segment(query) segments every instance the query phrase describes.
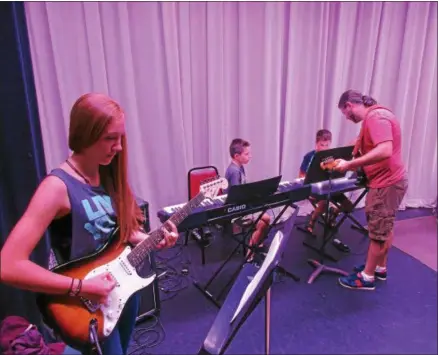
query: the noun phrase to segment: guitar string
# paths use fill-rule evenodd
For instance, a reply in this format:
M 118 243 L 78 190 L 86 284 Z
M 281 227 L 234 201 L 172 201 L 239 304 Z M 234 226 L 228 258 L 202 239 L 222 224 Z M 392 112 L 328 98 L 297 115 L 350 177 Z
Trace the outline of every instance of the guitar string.
M 161 228 L 166 224 L 164 223 L 161 227 L 150 234 L 151 238 L 144 241 L 135 248 L 131 253 L 130 260 L 137 266 L 141 263 L 145 256 L 147 254 L 163 239 L 164 233 Z M 177 225 L 190 214 L 191 210 L 195 208 L 205 199 L 205 195 L 201 192 L 194 198 L 190 201 L 179 211 L 172 216 L 170 220 Z

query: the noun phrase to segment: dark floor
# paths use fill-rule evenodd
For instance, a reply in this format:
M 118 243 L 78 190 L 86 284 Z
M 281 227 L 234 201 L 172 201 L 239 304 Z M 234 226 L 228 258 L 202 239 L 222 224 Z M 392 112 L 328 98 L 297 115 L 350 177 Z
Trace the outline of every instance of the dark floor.
M 348 354 L 352 353 L 371 354 L 437 354 L 437 276 L 436 272 L 397 248 L 391 250 L 388 266 L 389 277 L 387 281 L 379 281 L 376 290 L 372 292 L 355 291 L 342 288 L 337 283 L 338 276 L 333 274 L 323 274 L 312 284 L 306 284 L 312 269 L 306 261 L 309 257 L 315 257 L 316 253 L 302 244 L 305 234 L 295 228 L 283 259 L 282 266 L 301 277 L 301 281 L 297 283 L 288 278 L 275 283 L 272 288 L 271 319 L 271 354 Z M 160 255 L 159 263 L 173 266 L 179 275 L 173 278 L 163 279 L 159 284 L 170 292 L 161 292 L 162 300 L 158 326 L 154 324 L 154 320 L 148 320 L 138 325 L 130 353 L 141 354 L 197 354 L 214 320 L 219 309 L 191 284 L 193 279 L 205 282 L 236 243 L 231 240 L 217 236 L 207 250 L 207 265 L 200 266 L 200 250 L 192 240 L 186 248 L 179 246 Z M 239 331 L 227 351 L 228 354 L 264 354 L 264 306 L 260 304 Z M 342 227 L 338 236 L 352 248 L 351 253 L 336 263 L 328 261 L 328 264 L 350 271 L 353 266 L 363 262 L 367 245 L 367 238 L 351 228 L 348 220 Z M 226 271 L 216 279 L 215 286 L 210 289 L 214 294 L 227 282 L 242 256 L 235 256 Z M 430 209 L 409 209 L 399 213 L 398 219 L 413 218 L 432 214 Z M 363 224 L 364 220 L 363 209 L 354 213 Z M 189 276 L 181 276 L 180 271 L 188 265 Z M 306 219 L 300 218 L 299 223 Z

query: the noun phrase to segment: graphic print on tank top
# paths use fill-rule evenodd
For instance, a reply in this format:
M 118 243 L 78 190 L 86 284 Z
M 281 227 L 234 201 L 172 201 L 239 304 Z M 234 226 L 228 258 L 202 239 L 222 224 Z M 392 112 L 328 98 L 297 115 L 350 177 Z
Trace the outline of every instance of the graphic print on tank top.
M 106 195 L 98 195 L 90 197 L 81 200 L 81 203 L 88 218 L 88 220 L 84 225 L 84 229 L 88 231 L 93 237 L 96 242 L 97 248 L 101 248 L 107 241 L 107 237 L 115 227 L 116 223 L 110 216 L 114 216 L 115 214 L 111 201 L 110 196 Z

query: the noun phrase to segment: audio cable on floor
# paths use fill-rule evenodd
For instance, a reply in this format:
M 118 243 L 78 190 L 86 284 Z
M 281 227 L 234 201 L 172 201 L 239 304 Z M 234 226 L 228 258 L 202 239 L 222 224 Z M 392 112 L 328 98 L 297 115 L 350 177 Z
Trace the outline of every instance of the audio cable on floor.
M 134 331 L 128 354 L 131 355 L 145 355 L 149 354 L 144 350 L 151 348 L 156 347 L 164 341 L 166 333 L 164 328 L 159 318 L 153 315 L 149 319 L 153 322 L 150 325 L 137 328 Z

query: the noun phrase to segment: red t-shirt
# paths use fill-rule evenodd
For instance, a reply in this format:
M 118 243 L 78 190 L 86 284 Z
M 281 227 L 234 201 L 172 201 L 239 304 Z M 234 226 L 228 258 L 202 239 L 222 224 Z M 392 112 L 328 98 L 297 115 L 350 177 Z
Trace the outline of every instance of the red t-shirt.
M 373 164 L 367 165 L 363 167 L 371 188 L 380 188 L 390 186 L 404 178 L 406 171 L 402 160 L 401 147 L 401 131 L 399 122 L 391 111 L 384 107 L 375 105 L 370 107 L 365 118 L 362 123 L 362 130 L 359 144 L 362 155 L 366 154 L 374 148 L 380 143 L 388 141 L 392 141 L 393 149 L 392 155 L 388 158 Z

